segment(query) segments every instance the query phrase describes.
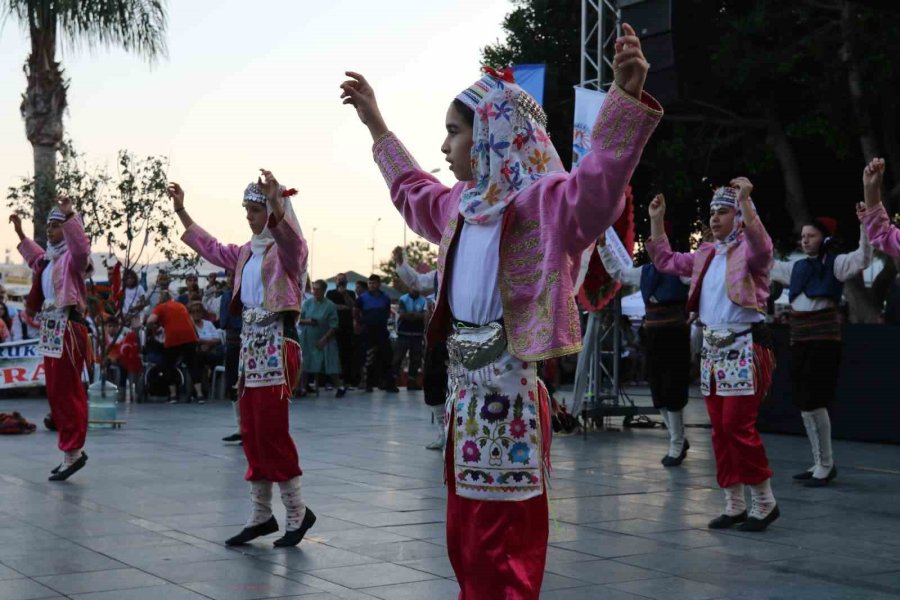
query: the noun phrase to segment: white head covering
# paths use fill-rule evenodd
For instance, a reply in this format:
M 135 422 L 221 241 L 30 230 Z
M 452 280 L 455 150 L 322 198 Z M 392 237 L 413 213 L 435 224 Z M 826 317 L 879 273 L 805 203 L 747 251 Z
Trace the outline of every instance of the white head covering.
M 60 242 L 55 243 L 51 243 L 48 241 L 45 258 L 49 260 L 55 260 L 64 254 L 67 250 L 67 243 L 64 237 Z M 66 215 L 57 207 L 55 207 L 48 213 L 47 222 L 48 226 L 52 222 L 65 222 L 67 219 Z
M 730 246 L 738 242 L 742 236 L 743 228 L 743 210 L 738 199 L 739 192 L 736 188 L 723 186 L 715 190 L 710 203 L 710 209 L 714 210 L 721 207 L 731 208 L 736 210 L 733 223 L 733 228 L 725 240 L 715 242 L 717 246 Z
M 293 209 L 290 197 L 295 194 L 296 190 L 287 190 L 284 186 L 280 186 L 284 210 L 284 219 L 302 236 L 302 230 L 296 215 Z M 243 200 L 244 205 L 250 202 L 266 206 L 268 216 L 272 215 L 272 210 L 267 201 L 264 191 L 258 183 L 254 182 L 249 184 L 245 190 Z M 251 248 L 254 255 L 264 253 L 269 246 L 274 243 L 274 238 L 267 224 L 261 233 L 251 235 Z

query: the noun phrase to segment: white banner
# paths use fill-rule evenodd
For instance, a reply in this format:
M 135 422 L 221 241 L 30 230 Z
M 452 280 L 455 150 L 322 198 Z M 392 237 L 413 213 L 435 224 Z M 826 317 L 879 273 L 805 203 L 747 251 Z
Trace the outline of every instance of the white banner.
M 43 358 L 38 352 L 38 339 L 0 344 L 0 389 L 35 387 L 45 385 Z
M 597 117 L 607 94 L 601 91 L 575 86 L 575 103 L 573 137 L 573 150 L 572 169 L 576 168 L 581 161 L 591 150 L 591 133 Z

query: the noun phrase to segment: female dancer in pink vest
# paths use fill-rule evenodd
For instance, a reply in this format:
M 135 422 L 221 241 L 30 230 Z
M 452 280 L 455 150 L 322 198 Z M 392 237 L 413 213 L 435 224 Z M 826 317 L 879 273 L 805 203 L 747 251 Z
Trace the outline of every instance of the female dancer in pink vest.
M 650 256 L 659 271 L 692 278 L 687 310 L 698 311 L 703 328 L 703 348 L 701 354 L 701 386 L 712 426 L 712 439 L 717 469 L 717 482 L 726 493 L 726 508 L 723 514 L 709 523 L 710 529 L 727 528 L 739 523 L 742 531 L 762 531 L 778 517 L 780 512 L 771 489 L 771 473 L 762 440 L 756 428 L 758 409 L 771 384 L 774 365 L 772 335 L 764 323 L 769 291 L 769 275 L 773 261 L 773 246 L 750 198 L 752 184 L 745 177 L 737 177 L 728 186 L 715 189 L 710 206 L 710 227 L 716 242 L 702 244 L 695 253 L 674 253 L 664 231 L 665 199 L 659 194 L 650 204 L 651 238 L 646 245 Z M 744 492 L 745 484 L 751 488 L 751 509 L 748 516 Z
M 392 200 L 412 230 L 440 246 L 438 266 L 441 277 L 437 305 L 428 330 L 429 347 L 446 338 L 449 352 L 449 393 L 446 408 L 448 429 L 445 470 L 448 485 L 447 548 L 461 591 L 460 600 L 531 600 L 539 597 L 548 542 L 547 470 L 549 466 L 550 419 L 547 392 L 535 373 L 537 361 L 580 351 L 580 325 L 572 291 L 582 252 L 619 217 L 624 205 L 624 191 L 644 146 L 662 115 L 660 105 L 642 90 L 648 68 L 634 31 L 625 24 L 625 36 L 616 41 L 615 80 L 593 130 L 594 150 L 573 174 L 567 173 L 546 133 L 546 117 L 540 106 L 514 82 L 510 71 L 486 70 L 488 74 L 456 97 L 446 112 L 446 138 L 441 149 L 459 183 L 449 189 L 421 168 L 385 124 L 368 81 L 354 72 L 342 86 L 345 104 L 352 104 L 373 137 L 375 158 L 390 189 Z
M 866 211 L 863 220 L 871 245 L 891 257 L 900 257 L 900 229 L 890 223 L 890 219 L 881 201 L 881 190 L 885 166 L 884 159 L 875 158 L 866 166 L 863 176 L 864 192 Z
M 296 326 L 302 296 L 299 283 L 306 269 L 308 248 L 288 197 L 295 191 L 285 191 L 269 171 L 262 170 L 263 180 L 248 185 L 243 196 L 243 204 L 252 234 L 251 240 L 243 245 L 222 244 L 193 221 L 184 208 L 184 192 L 176 182 L 167 189 L 175 210 L 186 230 L 181 239 L 209 262 L 235 273 L 231 313 L 242 316 L 239 407 L 241 436 L 248 465 L 245 479 L 251 482 L 252 513 L 243 530 L 226 541 L 226 545 L 239 545 L 279 530 L 272 510 L 273 483 L 278 483 L 286 510 L 286 534 L 274 542 L 275 546 L 294 546 L 300 543 L 308 529 L 315 523 L 316 516 L 302 501 L 299 456 L 289 430 L 289 399 L 299 376 L 302 362 Z
M 59 197 L 47 220 L 47 251 L 23 234 L 20 217 L 13 215 L 10 219 L 20 240 L 19 251 L 33 271 L 31 291 L 26 299 L 26 311 L 29 316 L 37 315 L 41 330 L 38 349 L 43 354 L 46 388 L 52 416 L 58 431 L 58 447 L 64 454 L 63 462 L 51 471 L 50 481 L 65 480 L 85 465 L 89 456 L 83 451 L 88 425 L 87 395 L 82 380 L 82 373 L 91 356 L 88 330 L 84 318 L 87 297 L 85 281 L 91 268 L 90 257 L 91 248 L 79 215 L 75 213 L 72 199 Z

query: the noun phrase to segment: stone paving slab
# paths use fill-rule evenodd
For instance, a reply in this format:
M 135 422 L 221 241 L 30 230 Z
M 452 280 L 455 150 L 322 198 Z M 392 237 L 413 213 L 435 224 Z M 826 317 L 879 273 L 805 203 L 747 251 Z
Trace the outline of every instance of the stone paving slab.
M 88 438 L 89 465 L 65 484 L 46 481 L 49 469 L 59 462 L 55 434 L 40 429 L 30 436 L 0 436 L 0 600 L 71 598 L 82 600 L 206 599 L 250 600 L 274 598 L 366 600 L 455 599 L 458 589 L 446 552 L 441 455 L 423 449 L 433 434 L 421 396 L 403 391 L 397 395 L 352 393 L 339 401 L 326 392 L 314 399 L 293 402 L 292 425 L 304 469 L 303 494 L 320 518 L 300 548 L 274 549 L 274 534 L 241 549 L 226 548 L 221 542 L 241 528 L 247 507 L 243 449 L 218 441 L 233 428 L 230 403 L 214 402 L 204 405 L 119 405 L 127 424 L 123 430 L 92 430 Z M 554 438 L 550 545 L 542 597 L 551 600 L 857 599 L 880 600 L 900 596 L 900 446 L 835 442 L 835 453 L 841 474 L 832 487 L 812 490 L 793 483 L 790 476 L 808 466 L 809 451 L 806 438 L 775 435 L 764 436 L 775 475 L 773 486 L 784 516 L 766 534 L 708 531 L 705 524 L 722 507 L 703 403 L 696 398 L 688 405 L 688 433 L 692 446 L 683 468 L 665 469 L 658 464 L 667 446 L 663 429 L 614 429 Z M 0 399 L 0 411 L 18 411 L 39 424 L 47 408 L 43 399 Z M 639 390 L 632 397 L 646 404 L 646 393 Z M 276 516 L 283 524 L 283 509 L 276 499 Z

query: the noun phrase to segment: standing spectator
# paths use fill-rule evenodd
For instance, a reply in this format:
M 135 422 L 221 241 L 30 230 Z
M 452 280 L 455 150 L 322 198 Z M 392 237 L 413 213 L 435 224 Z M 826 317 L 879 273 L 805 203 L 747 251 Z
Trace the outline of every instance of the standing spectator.
M 186 306 L 188 306 L 192 300 L 192 297 L 199 296 L 202 301 L 202 293 L 198 284 L 198 277 L 196 273 L 189 273 L 185 278 L 186 286 L 185 291 L 177 297 L 178 302 Z
M 381 281 L 378 275 L 372 274 L 368 281 L 368 290 L 358 297 L 355 315 L 357 321 L 361 324 L 365 350 L 364 376 L 366 383 L 366 391 L 371 392 L 377 383 L 383 390 L 394 393 L 399 391 L 395 384 L 392 371 L 391 350 L 388 323 L 391 313 L 390 298 L 380 289 Z
M 160 270 L 157 275 L 156 282 L 153 288 L 149 293 L 147 299 L 147 306 L 152 311 L 157 305 L 161 303 L 161 295 L 164 291 L 171 297 L 171 291 L 170 287 L 171 283 L 167 270 Z
M 7 306 L 4 302 L 0 301 L 0 343 L 12 341 L 13 320 L 9 313 L 9 310 Z
M 123 291 L 121 311 L 123 318 L 123 322 L 130 327 L 135 328 L 140 326 L 140 315 L 144 308 L 148 302 L 148 295 L 146 289 L 140 285 L 137 274 L 131 269 L 125 269 L 123 277 Z
M 200 404 L 206 403 L 202 391 L 200 372 L 197 355 L 198 337 L 192 320 L 185 306 L 172 299 L 168 291 L 162 290 L 159 295 L 160 302 L 153 310 L 147 321 L 148 325 L 152 327 L 157 324 L 162 327 L 165 333 L 163 364 L 166 370 L 169 383 L 169 404 L 178 403 L 178 377 L 176 367 L 182 361 L 186 364 L 193 384 L 194 394 Z M 186 400 L 190 403 L 191 397 Z
M 356 304 L 356 294 L 347 289 L 348 281 L 346 274 L 340 272 L 336 278 L 336 289 L 327 292 L 326 296 L 336 307 L 338 318 L 338 324 L 336 338 L 344 383 L 350 386 L 355 386 L 359 384 L 359 363 L 355 360 L 354 351 L 358 343 L 358 336 L 354 334 L 353 311 Z
M 242 438 L 241 432 L 239 400 L 236 387 L 237 383 L 241 341 L 242 319 L 241 315 L 232 315 L 230 309 L 234 286 L 234 272 L 226 270 L 226 280 L 220 300 L 219 315 L 219 327 L 225 331 L 225 357 L 224 361 L 225 371 L 224 382 L 225 396 L 232 401 L 236 425 L 236 432 L 221 439 L 227 442 L 240 442 Z
M 304 302 L 301 310 L 299 323 L 303 326 L 300 336 L 300 342 L 304 360 L 304 369 L 311 378 L 311 385 L 315 385 L 316 375 L 323 374 L 330 377 L 337 387 L 336 398 L 344 397 L 346 388 L 340 376 L 341 370 L 337 344 L 335 337 L 339 322 L 338 313 L 334 304 L 324 296 L 328 285 L 321 279 L 312 284 L 313 297 Z
M 202 301 L 207 313 L 210 315 L 210 319 L 217 328 L 219 325 L 219 313 L 222 291 L 221 284 L 213 279 L 212 281 L 208 281 L 207 287 L 203 292 L 203 296 Z M 210 274 L 213 276 L 216 274 Z
M 223 364 L 224 350 L 219 332 L 207 317 L 207 310 L 201 302 L 192 302 L 188 307 L 199 342 L 197 359 L 199 372 L 203 374 L 205 380 L 205 367 L 211 371 L 216 367 Z
M 417 286 L 411 286 L 409 293 L 401 296 L 398 305 L 397 332 L 398 336 L 396 351 L 394 358 L 394 377 L 399 378 L 402 373 L 402 365 L 407 352 L 409 355 L 409 363 L 407 385 L 407 390 L 421 390 L 417 380 L 422 361 L 425 329 L 428 315 L 428 308 L 426 299 L 422 297 Z

